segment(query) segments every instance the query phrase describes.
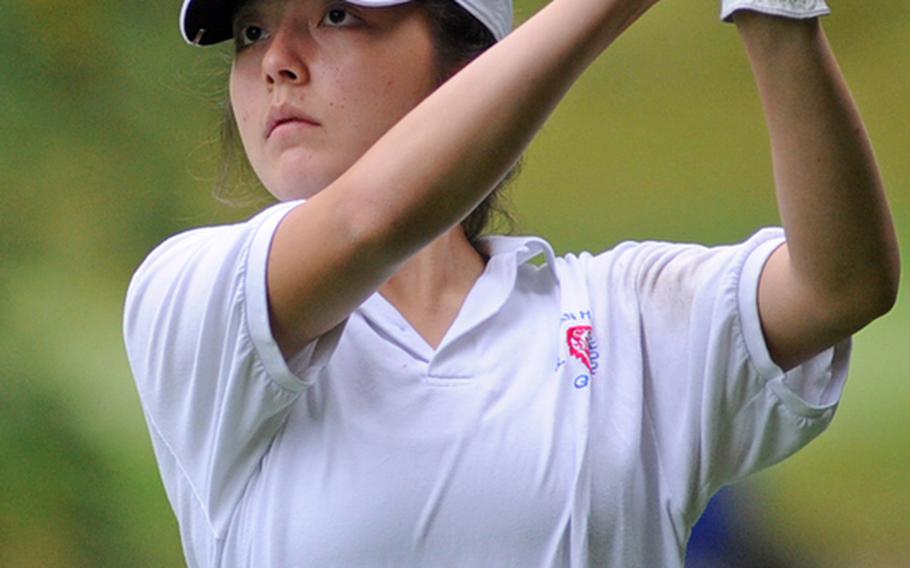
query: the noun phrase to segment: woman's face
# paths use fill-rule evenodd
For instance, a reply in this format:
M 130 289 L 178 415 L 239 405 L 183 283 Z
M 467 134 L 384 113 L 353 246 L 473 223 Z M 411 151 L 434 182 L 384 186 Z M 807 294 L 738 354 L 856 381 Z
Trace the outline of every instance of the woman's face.
M 412 3 L 386 8 L 363 8 L 334 0 L 250 0 L 236 13 L 234 30 L 237 49 L 230 78 L 230 99 L 240 134 L 250 164 L 269 191 L 282 200 L 313 196 L 347 170 L 374 142 L 436 87 L 434 53 L 429 22 L 421 7 Z

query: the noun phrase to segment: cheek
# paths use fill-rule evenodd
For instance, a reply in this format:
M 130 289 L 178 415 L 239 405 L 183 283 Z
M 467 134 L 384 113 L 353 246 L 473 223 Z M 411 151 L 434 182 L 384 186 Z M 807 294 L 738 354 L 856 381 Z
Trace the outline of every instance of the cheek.
M 229 98 L 234 118 L 244 146 L 248 152 L 251 148 L 250 142 L 254 133 L 256 121 L 254 112 L 256 105 L 253 89 L 240 78 L 235 76 L 236 68 L 232 73 L 229 85 Z
M 420 49 L 413 49 L 394 57 L 389 57 L 389 61 L 404 61 L 384 69 L 380 81 L 375 86 L 374 93 L 381 93 L 384 104 L 390 113 L 397 114 L 399 118 L 408 112 L 434 91 L 437 86 L 435 68 L 433 63 Z M 402 69 L 409 70 L 403 73 Z
M 394 57 L 379 59 L 368 66 L 363 66 L 360 73 L 346 73 L 338 77 L 336 95 L 332 103 L 335 111 L 346 118 L 347 125 L 352 131 L 359 132 L 369 138 L 376 138 L 393 126 L 428 95 L 435 86 L 432 78 L 425 75 L 411 65 L 412 59 L 401 65 L 389 65 L 389 61 L 397 61 Z

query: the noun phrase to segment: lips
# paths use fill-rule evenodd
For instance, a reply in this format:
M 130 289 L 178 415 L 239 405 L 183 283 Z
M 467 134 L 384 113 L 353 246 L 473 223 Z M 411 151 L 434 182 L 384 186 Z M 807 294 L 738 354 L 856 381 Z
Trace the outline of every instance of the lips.
M 270 138 L 275 130 L 281 126 L 287 124 L 296 124 L 308 126 L 320 126 L 319 122 L 305 113 L 287 105 L 273 107 L 270 111 L 266 122 L 265 135 L 266 139 Z

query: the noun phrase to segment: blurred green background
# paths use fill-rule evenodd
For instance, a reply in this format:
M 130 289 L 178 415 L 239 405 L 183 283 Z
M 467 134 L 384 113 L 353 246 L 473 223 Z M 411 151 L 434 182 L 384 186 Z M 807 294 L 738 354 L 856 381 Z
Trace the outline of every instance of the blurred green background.
M 251 210 L 233 210 L 215 202 L 210 192 L 215 174 L 214 145 L 227 66 L 226 51 L 183 46 L 175 25 L 180 2 L 2 0 L 0 7 L 0 198 L 0 381 L 0 567 L 181 566 L 182 558 L 176 526 L 162 489 L 120 336 L 121 307 L 129 277 L 144 255 L 168 235 L 188 227 L 244 218 Z M 623 239 L 661 239 L 718 243 L 742 240 L 760 226 L 777 223 L 767 136 L 749 68 L 734 27 L 720 24 L 716 2 L 665 0 L 617 42 L 580 81 L 530 148 L 523 175 L 510 191 L 519 231 L 545 235 L 559 251 L 602 250 Z M 910 382 L 904 357 L 910 344 L 910 316 L 905 290 L 895 311 L 857 336 L 852 374 L 837 418 L 827 433 L 795 457 L 756 477 L 766 532 L 776 546 L 826 567 L 910 566 Z M 902 235 L 910 220 L 910 12 L 902 2 L 841 3 L 824 24 L 871 133 Z M 516 7 L 519 20 L 532 14 L 538 3 L 522 2 Z

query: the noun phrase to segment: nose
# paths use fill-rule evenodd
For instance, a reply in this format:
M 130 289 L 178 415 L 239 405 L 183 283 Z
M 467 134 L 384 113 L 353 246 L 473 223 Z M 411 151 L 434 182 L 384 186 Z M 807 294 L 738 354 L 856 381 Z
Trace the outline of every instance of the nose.
M 267 50 L 262 60 L 262 69 L 267 85 L 271 88 L 279 84 L 287 84 L 291 85 L 302 84 L 309 80 L 309 71 L 305 57 L 305 52 L 302 40 L 294 33 L 293 26 L 283 25 L 276 32 L 270 40 Z

